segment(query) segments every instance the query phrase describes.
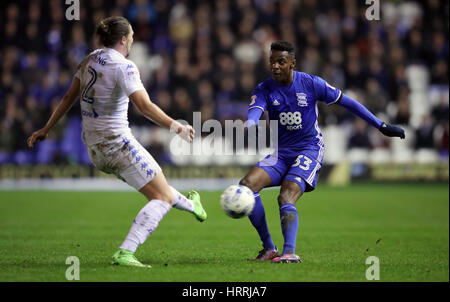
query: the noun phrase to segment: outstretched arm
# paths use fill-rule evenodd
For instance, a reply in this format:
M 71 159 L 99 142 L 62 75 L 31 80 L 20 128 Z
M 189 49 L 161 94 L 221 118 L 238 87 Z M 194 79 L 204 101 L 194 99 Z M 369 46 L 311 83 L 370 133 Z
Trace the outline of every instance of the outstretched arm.
M 257 108 L 253 107 L 255 108 L 251 108 L 248 110 L 247 119 L 247 120 L 244 127 L 249 128 L 256 125 L 257 127 L 258 123 L 258 122 L 263 112 L 263 110 L 259 108 Z
M 63 97 L 46 124 L 42 129 L 36 131 L 27 139 L 27 143 L 29 147 L 33 147 L 35 142 L 39 142 L 47 138 L 48 133 L 57 122 L 61 119 L 73 105 L 79 95 L 80 87 L 80 80 L 76 77 L 74 77 L 70 88 Z
M 174 132 L 179 135 L 185 140 L 189 142 L 193 140 L 195 132 L 193 128 L 189 125 L 183 125 L 177 121 L 174 120 L 161 110 L 157 105 L 150 101 L 150 98 L 146 90 L 138 90 L 130 95 L 129 98 L 136 107 L 137 107 L 141 114 L 150 119 L 159 125 L 170 130 L 172 132 Z
M 382 134 L 391 137 L 399 137 L 404 140 L 405 134 L 403 129 L 397 126 L 384 123 L 384 122 L 379 119 L 366 108 L 363 105 L 344 94 L 342 94 L 340 99 L 336 103 L 345 108 L 354 114 L 365 120 L 368 123 L 379 130 Z
M 380 130 L 381 133 L 390 137 L 399 137 L 403 139 L 405 138 L 404 130 L 397 126 L 387 124 L 380 120 L 361 104 L 346 95 L 342 93 L 342 91 L 330 85 L 320 77 L 316 76 L 312 76 L 314 90 L 315 90 L 317 99 L 321 100 L 330 105 L 336 103 L 340 105 L 361 118 L 374 127 Z

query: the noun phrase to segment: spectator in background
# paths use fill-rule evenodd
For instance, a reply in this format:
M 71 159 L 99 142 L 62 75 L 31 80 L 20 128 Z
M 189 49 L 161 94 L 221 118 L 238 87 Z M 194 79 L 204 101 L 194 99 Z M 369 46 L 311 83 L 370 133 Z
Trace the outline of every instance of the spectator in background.
M 173 85 L 177 87 L 185 86 L 189 84 L 188 80 L 190 69 L 190 59 L 191 53 L 188 44 L 180 44 L 175 50 L 175 62 L 173 66 L 172 81 Z
M 449 121 L 449 103 L 448 99 L 446 99 L 444 95 L 441 94 L 439 97 L 438 104 L 432 108 L 432 115 L 434 119 L 437 123 L 448 123 Z
M 194 111 L 192 109 L 193 105 L 192 100 L 190 96 L 185 88 L 177 87 L 174 93 L 174 107 L 172 112 L 177 119 L 181 119 L 186 121 L 190 124 L 192 124 L 193 120 L 192 112 Z
M 257 83 L 256 84 L 256 79 L 254 74 L 252 71 L 248 72 L 248 71 L 240 74 L 239 81 L 239 86 L 237 91 L 236 99 L 240 102 L 248 103 L 249 98 L 253 90 Z
M 360 148 L 369 149 L 371 148 L 371 144 L 369 140 L 367 123 L 363 120 L 358 118 L 359 119 L 354 119 L 353 124 L 354 125 L 352 134 L 351 134 L 349 139 L 348 146 L 350 148 Z
M 348 60 L 345 71 L 346 85 L 347 88 L 353 88 L 364 87 L 364 86 L 366 82 L 366 77 L 361 65 L 358 59 L 356 58 L 352 58 Z
M 414 29 L 409 32 L 406 42 L 405 46 L 408 50 L 407 54 L 409 63 L 413 63 L 422 64 L 426 62 L 427 54 L 427 52 L 421 31 L 418 29 Z
M 39 65 L 39 56 L 35 51 L 30 51 L 21 61 L 21 70 L 22 74 L 21 76 L 24 81 L 26 88 L 31 88 L 35 84 L 39 86 L 41 82 L 43 70 Z
M 134 20 L 132 21 L 135 25 L 136 29 L 135 34 L 135 40 L 147 40 L 151 34 L 152 28 L 150 24 L 153 22 L 156 17 L 156 13 L 154 8 L 152 4 L 147 0 L 138 0 L 133 4 L 132 4 L 129 11 L 129 15 L 131 15 Z
M 76 68 L 78 64 L 82 61 L 85 56 L 89 51 L 88 45 L 87 45 L 85 36 L 83 28 L 80 23 L 72 27 L 71 34 L 71 39 L 68 45 L 68 49 L 67 60 L 72 68 Z
M 442 135 L 439 139 L 438 144 L 438 149 L 440 154 L 444 160 L 448 160 L 449 152 L 449 124 L 448 122 L 446 123 L 442 123 L 443 127 L 443 131 Z
M 8 154 L 13 151 L 15 151 L 14 147 L 15 141 L 12 130 L 11 132 L 11 127 L 9 124 L 8 119 L 5 118 L 5 119 L 0 122 L 0 155 Z M 5 157 L 8 158 L 8 156 Z
M 432 34 L 432 46 L 430 50 L 431 52 L 431 56 L 432 60 L 429 64 L 435 63 L 439 61 L 444 61 L 448 59 L 449 51 L 448 39 L 446 39 L 444 33 L 441 31 L 437 31 Z
M 395 119 L 395 123 L 401 125 L 408 125 L 409 123 L 410 115 L 409 94 L 407 87 L 403 87 L 400 91 L 399 100 L 398 98 L 397 106 L 397 110 Z
M 415 149 L 419 149 L 423 148 L 428 149 L 434 148 L 434 137 L 433 135 L 435 126 L 430 116 L 430 115 L 427 114 L 423 116 L 422 121 L 420 125 L 416 131 L 416 136 Z
M 235 41 L 235 37 L 232 32 L 230 28 L 227 24 L 220 23 L 216 28 L 215 31 L 215 36 L 214 36 L 216 43 L 217 41 L 216 47 L 216 51 L 224 53 L 232 53 L 234 46 Z
M 172 110 L 173 106 L 172 102 L 173 103 L 171 94 L 166 90 L 161 90 L 159 91 L 158 91 L 155 100 L 156 98 L 156 102 L 161 109 L 167 114 L 170 116 L 173 116 Z
M 376 115 L 377 115 L 385 111 L 386 106 L 388 102 L 387 96 L 385 92 L 380 85 L 378 81 L 374 78 L 369 78 L 366 83 L 366 94 L 365 101 L 368 109 Z
M 42 35 L 39 31 L 39 29 L 38 24 L 33 22 L 26 25 L 25 32 L 25 40 L 22 42 L 24 43 L 22 47 L 24 49 L 31 50 L 35 51 L 39 53 L 44 53 L 46 50 L 45 45 L 43 42 L 41 37 Z
M 161 56 L 162 62 L 160 66 L 155 70 L 152 78 L 153 80 L 150 84 L 150 91 L 152 91 L 162 89 L 169 89 L 171 84 L 171 78 L 172 66 L 170 57 L 166 54 L 165 54 Z
M 35 97 L 31 95 L 26 96 L 25 105 L 25 112 L 33 112 L 33 114 L 28 116 L 27 115 L 27 120 L 29 120 L 30 121 L 32 125 L 39 125 L 44 123 L 45 122 L 43 118 L 44 114 L 43 113 L 43 108 L 45 108 L 46 107 L 38 103 Z
M 391 100 L 396 100 L 400 97 L 400 93 L 402 89 L 407 89 L 408 85 L 406 75 L 406 70 L 404 65 L 400 64 L 399 64 L 394 68 L 392 76 L 393 80 L 394 81 L 390 81 L 388 91 L 389 89 L 389 95 Z
M 431 83 L 433 84 L 444 85 L 448 85 L 449 81 L 448 70 L 448 62 L 449 61 L 439 60 L 432 66 L 431 73 Z
M 192 19 L 185 4 L 182 2 L 178 2 L 180 3 L 175 4 L 170 11 L 169 18 L 169 31 L 171 39 L 175 44 L 182 44 L 187 43 L 193 38 L 194 32 L 194 27 Z
M 14 78 L 12 72 L 9 70 L 4 70 L 1 75 L 1 83 L 2 85 L 0 86 L 2 97 L 3 95 L 2 100 L 3 100 L 9 96 L 10 96 L 13 90 L 13 86 Z
M 202 78 L 198 83 L 197 87 L 196 98 L 200 105 L 206 104 L 207 103 L 211 103 L 215 102 L 214 95 L 214 88 L 211 81 L 207 78 Z
M 24 44 L 22 43 L 21 42 L 20 35 L 18 31 L 18 25 L 16 21 L 7 21 L 4 27 L 4 32 L 2 41 L 2 45 L 13 46 L 20 47 Z

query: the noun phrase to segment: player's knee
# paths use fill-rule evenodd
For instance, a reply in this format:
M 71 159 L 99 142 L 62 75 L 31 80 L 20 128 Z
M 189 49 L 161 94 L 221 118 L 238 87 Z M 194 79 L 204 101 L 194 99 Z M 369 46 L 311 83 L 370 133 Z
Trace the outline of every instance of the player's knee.
M 278 202 L 279 206 L 280 206 L 287 203 L 295 204 L 302 194 L 301 190 L 297 189 L 288 188 L 286 189 L 282 189 L 278 197 Z
M 295 204 L 296 200 L 293 200 L 292 195 L 291 195 L 287 193 L 280 193 L 278 196 L 278 202 L 279 206 L 280 206 L 284 204 L 289 203 Z

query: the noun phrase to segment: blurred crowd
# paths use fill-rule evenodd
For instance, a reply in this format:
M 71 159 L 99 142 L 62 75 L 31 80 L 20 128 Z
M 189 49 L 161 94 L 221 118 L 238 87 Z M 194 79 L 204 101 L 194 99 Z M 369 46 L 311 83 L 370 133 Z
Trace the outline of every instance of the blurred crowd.
M 65 148 L 57 148 L 62 141 L 75 138 L 67 133 L 69 128 L 75 133 L 81 116 L 78 103 L 50 134 L 50 140 L 53 144 L 51 155 L 37 157 L 36 152 L 27 150 L 26 137 L 44 124 L 70 84 L 77 65 L 88 53 L 98 47 L 94 36 L 95 24 L 103 18 L 114 15 L 124 15 L 133 26 L 135 43 L 129 58 L 139 66 L 142 79 L 153 101 L 171 116 L 192 122 L 192 111 L 200 111 L 203 120 L 245 119 L 251 92 L 259 82 L 269 77 L 268 58 L 270 43 L 275 40 L 287 40 L 296 46 L 297 70 L 321 76 L 332 85 L 351 95 L 384 120 L 407 127 L 414 137 L 412 148 L 431 148 L 448 157 L 449 109 L 448 89 L 449 29 L 449 1 L 432 0 L 412 2 L 381 0 L 381 20 L 368 21 L 366 15 L 369 5 L 357 0 L 330 1 L 326 0 L 217 0 L 213 1 L 137 0 L 80 0 L 80 21 L 66 21 L 66 9 L 70 6 L 62 0 L 1 1 L 0 28 L 0 163 L 71 162 L 88 162 L 85 156 L 67 156 L 75 149 L 68 141 Z M 347 148 L 378 148 L 389 143 L 369 134 L 373 129 L 338 106 L 319 106 L 320 126 L 341 125 L 348 131 Z M 426 105 L 419 115 L 414 112 L 409 66 L 421 66 L 426 74 L 423 98 L 417 101 Z M 129 119 L 132 126 L 152 126 L 151 122 L 141 116 L 130 106 Z M 152 149 L 158 150 L 158 141 L 152 141 Z

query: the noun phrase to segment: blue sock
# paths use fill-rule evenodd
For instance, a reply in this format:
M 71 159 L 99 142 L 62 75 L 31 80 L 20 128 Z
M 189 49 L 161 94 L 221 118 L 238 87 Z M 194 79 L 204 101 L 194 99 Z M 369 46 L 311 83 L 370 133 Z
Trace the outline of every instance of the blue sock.
M 264 248 L 276 249 L 269 232 L 265 216 L 264 208 L 258 191 L 254 193 L 255 199 L 255 205 L 253 210 L 249 216 L 249 218 L 252 224 L 257 231 L 262 242 Z
M 282 230 L 284 241 L 283 254 L 294 254 L 295 252 L 296 241 L 297 237 L 297 233 L 299 222 L 297 209 L 295 205 L 290 203 L 286 203 L 281 205 L 280 210 L 280 217 Z

